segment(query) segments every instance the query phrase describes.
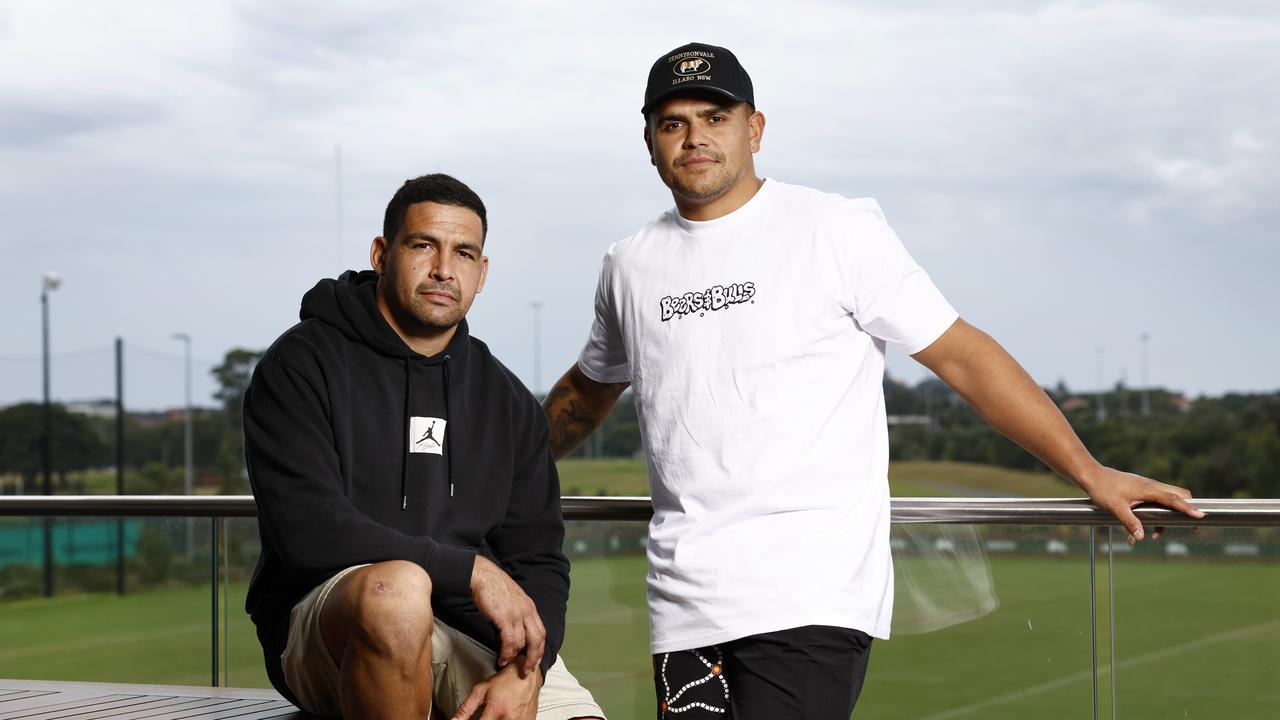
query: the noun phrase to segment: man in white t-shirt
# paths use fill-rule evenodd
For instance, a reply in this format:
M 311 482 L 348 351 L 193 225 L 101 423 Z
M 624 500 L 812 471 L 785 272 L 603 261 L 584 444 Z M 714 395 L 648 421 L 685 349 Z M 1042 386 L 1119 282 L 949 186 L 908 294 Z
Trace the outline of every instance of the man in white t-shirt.
M 872 199 L 851 199 L 756 176 L 752 155 L 759 150 L 766 119 L 755 108 L 751 80 L 731 52 L 695 42 L 664 54 L 651 68 L 642 114 L 650 157 L 676 206 L 612 247 L 604 258 L 596 296 L 594 325 L 577 363 L 561 378 L 545 400 L 555 457 L 567 455 L 602 421 L 624 388 L 632 386 L 645 444 L 654 512 L 648 542 L 648 591 L 658 717 L 848 718 L 860 691 L 872 637 L 888 638 L 893 595 L 889 542 L 888 441 L 882 388 L 885 348 L 892 343 L 939 375 L 995 427 L 1088 493 L 1095 503 L 1116 515 L 1135 541 L 1144 534 L 1130 507 L 1151 500 L 1199 517 L 1186 490 L 1102 466 L 1091 456 L 1045 393 L 995 341 L 961 319 L 906 251 Z

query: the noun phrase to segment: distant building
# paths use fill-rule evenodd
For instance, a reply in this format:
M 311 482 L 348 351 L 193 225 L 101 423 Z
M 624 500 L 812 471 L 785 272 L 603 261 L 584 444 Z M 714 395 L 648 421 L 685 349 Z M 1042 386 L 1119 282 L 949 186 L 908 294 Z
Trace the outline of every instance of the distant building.
M 98 418 L 111 418 L 115 416 L 116 408 L 114 399 L 95 399 L 87 400 L 70 401 L 62 404 L 66 411 L 71 413 Z
M 930 426 L 934 424 L 932 418 L 926 415 L 887 415 L 887 422 L 889 426 L 909 425 Z
M 95 399 L 70 401 L 62 404 L 68 412 L 90 417 L 111 419 L 115 417 L 116 407 L 114 399 Z M 151 411 L 130 411 L 126 408 L 127 415 L 133 420 L 147 426 L 161 425 L 170 422 L 179 422 L 183 420 L 185 411 L 182 407 Z M 200 417 L 212 411 L 208 408 L 192 407 L 193 417 Z
M 1065 399 L 1060 403 L 1061 410 L 1068 413 L 1089 407 L 1091 403 L 1087 399 L 1077 396 L 1073 396 Z

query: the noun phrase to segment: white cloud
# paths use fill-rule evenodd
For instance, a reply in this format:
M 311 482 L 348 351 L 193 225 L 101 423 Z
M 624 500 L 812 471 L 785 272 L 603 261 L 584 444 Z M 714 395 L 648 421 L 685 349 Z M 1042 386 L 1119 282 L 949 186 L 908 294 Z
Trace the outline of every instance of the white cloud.
M 1197 156 L 1145 157 L 1146 167 L 1156 191 L 1153 197 L 1140 199 L 1137 208 L 1148 220 L 1153 213 L 1176 208 L 1197 207 L 1218 215 L 1246 214 L 1259 209 L 1274 210 L 1275 190 L 1280 187 L 1280 158 L 1273 145 L 1263 141 L 1250 131 L 1238 129 L 1227 137 L 1218 139 L 1217 145 L 1203 148 Z
M 360 264 L 387 197 L 404 177 L 432 170 L 452 171 L 481 190 L 493 213 L 494 280 L 474 312 L 492 346 L 528 376 L 527 302 L 544 301 L 544 369 L 570 363 L 585 332 L 598 259 L 606 246 L 670 203 L 641 148 L 639 106 L 649 62 L 661 52 L 694 38 L 730 46 L 749 68 L 769 123 L 759 165 L 766 174 L 850 194 L 877 195 L 909 245 L 962 307 L 1000 332 L 1041 379 L 1092 383 L 1094 345 L 1120 346 L 1141 324 L 1170 346 L 1165 382 L 1192 389 L 1278 384 L 1261 358 L 1277 349 L 1255 332 L 1275 298 L 1259 269 L 1280 262 L 1280 251 L 1263 242 L 1278 220 L 1280 17 L 1270 3 L 1045 3 L 991 2 L 752 3 L 682 8 L 678 23 L 650 3 L 380 2 L 355 5 L 304 3 L 9 3 L 0 13 L 0 205 L 0 246 L 9 272 L 25 278 L 52 266 L 67 275 L 57 327 L 62 348 L 104 344 L 116 333 L 161 347 L 174 329 L 191 332 L 215 356 L 232 344 L 263 346 L 291 321 L 300 292 L 335 267 L 333 145 L 343 145 L 345 202 L 343 264 Z M 30 287 L 18 281 L 0 289 L 11 348 L 39 349 Z M 1198 338 L 1178 325 L 1209 327 L 1243 352 L 1219 373 Z M 1148 278 L 1154 258 L 1164 279 L 1208 288 L 1202 303 Z M 1209 241 L 1223 252 L 1208 267 L 1198 254 Z M 0 384 L 0 401 L 28 390 Z

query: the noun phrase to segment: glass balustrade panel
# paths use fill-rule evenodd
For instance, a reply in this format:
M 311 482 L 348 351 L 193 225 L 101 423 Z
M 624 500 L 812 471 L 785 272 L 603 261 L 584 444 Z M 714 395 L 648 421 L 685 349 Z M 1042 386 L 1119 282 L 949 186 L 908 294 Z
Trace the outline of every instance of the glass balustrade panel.
M 1158 541 L 1145 541 L 1130 548 L 1119 529 L 1112 532 L 1114 636 L 1099 644 L 1107 653 L 1100 658 L 1102 688 L 1111 686 L 1110 672 L 1114 668 L 1114 717 L 1128 720 L 1179 718 L 1280 718 L 1280 528 L 1172 528 Z M 1099 542 L 1099 563 L 1105 562 L 1106 542 Z M 1111 698 L 1105 698 L 1104 707 L 1112 705 Z
M 206 519 L 165 518 L 0 518 L 0 678 L 157 684 L 210 685 L 212 666 L 210 544 L 210 521 Z M 47 580 L 45 560 L 46 536 L 53 544 L 51 583 Z
M 260 553 L 258 526 L 255 518 L 228 518 L 223 520 L 219 575 L 221 581 L 220 606 L 223 635 L 221 645 L 220 672 L 224 684 L 231 687 L 270 688 L 270 683 L 266 674 L 263 653 L 253 624 L 245 609 L 247 589 Z
M 1021 720 L 1030 717 L 1091 717 L 1093 694 L 1090 534 L 1088 528 L 1027 526 L 894 525 L 891 536 L 895 568 L 895 603 L 892 639 L 874 641 L 866 683 L 854 717 L 875 718 Z
M 566 635 L 561 654 L 568 668 L 593 695 L 611 720 L 655 718 L 655 704 L 649 646 L 645 585 L 646 566 L 645 551 L 647 523 L 614 521 L 572 521 L 566 523 L 565 552 L 571 562 L 571 592 L 568 606 Z

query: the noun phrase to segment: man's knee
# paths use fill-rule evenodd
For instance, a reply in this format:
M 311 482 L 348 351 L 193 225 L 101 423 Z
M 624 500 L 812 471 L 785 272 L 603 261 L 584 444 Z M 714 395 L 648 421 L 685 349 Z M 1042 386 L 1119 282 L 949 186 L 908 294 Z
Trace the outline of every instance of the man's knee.
M 405 561 L 388 561 L 359 568 L 344 579 L 342 591 L 331 616 L 327 607 L 326 640 L 332 650 L 342 647 L 344 652 L 353 641 L 363 649 L 380 655 L 402 658 L 414 658 L 429 646 L 434 618 L 430 604 L 431 582 L 426 572 L 418 565 Z

